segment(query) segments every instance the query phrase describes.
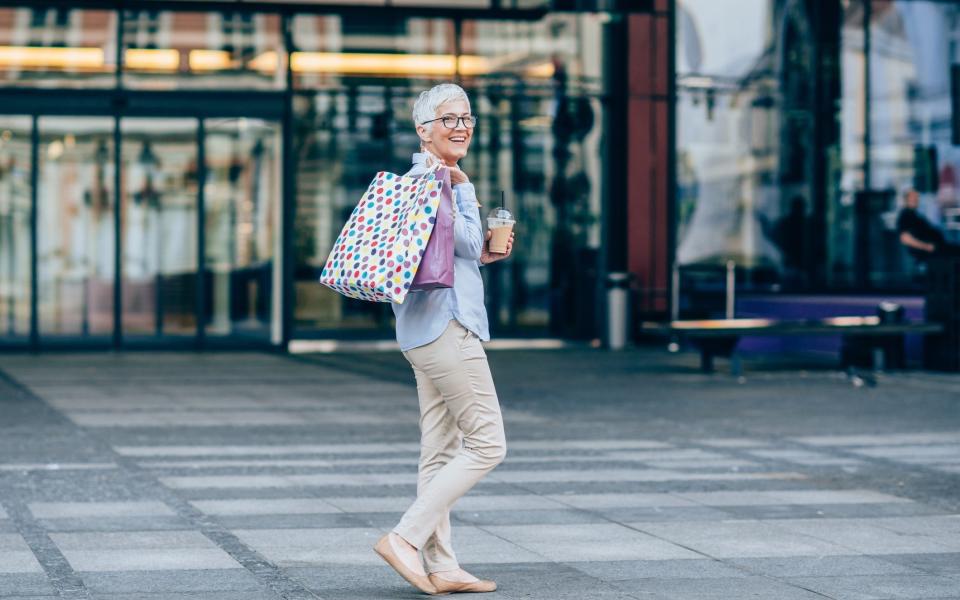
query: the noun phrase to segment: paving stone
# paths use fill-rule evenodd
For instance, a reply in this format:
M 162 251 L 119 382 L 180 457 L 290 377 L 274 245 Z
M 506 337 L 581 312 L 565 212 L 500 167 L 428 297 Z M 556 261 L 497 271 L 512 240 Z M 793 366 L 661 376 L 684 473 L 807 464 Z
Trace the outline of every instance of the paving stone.
M 37 596 L 56 595 L 56 591 L 50 583 L 46 575 L 42 572 L 6 572 L 0 569 L 3 574 L 0 578 L 0 598 L 8 599 L 13 596 Z M 2 553 L 0 553 L 0 561 L 3 561 Z
M 946 526 L 953 521 L 938 517 L 918 517 L 909 519 L 840 519 L 814 520 L 800 519 L 777 521 L 777 526 L 797 534 L 819 539 L 864 554 L 877 554 L 942 553 L 960 550 L 960 535 Z
M 142 457 L 173 456 L 271 456 L 321 454 L 325 455 L 352 454 L 371 454 L 402 452 L 417 452 L 420 448 L 415 444 L 385 444 L 381 443 L 371 444 L 288 444 L 266 445 L 235 445 L 227 444 L 220 446 L 167 445 L 161 446 L 114 446 L 114 450 L 123 456 Z
M 906 575 L 883 575 L 791 578 L 790 581 L 831 597 L 853 600 L 876 600 L 885 599 L 924 600 L 956 596 L 960 589 L 958 580 L 944 577 L 912 574 Z
M 882 560 L 912 568 L 931 574 L 955 577 L 960 577 L 960 553 L 945 553 L 943 554 L 906 554 L 900 555 L 894 554 L 882 555 Z
M 702 557 L 693 552 L 638 531 L 614 524 L 588 524 L 584 525 L 550 525 L 492 526 L 484 528 L 495 535 L 554 561 L 562 562 L 592 560 L 664 560 Z
M 753 573 L 779 578 L 790 577 L 822 577 L 862 575 L 921 574 L 923 572 L 906 565 L 893 562 L 884 557 L 877 558 L 864 556 L 813 556 L 809 557 L 759 558 L 731 558 L 726 560 L 729 564 L 739 566 Z
M 382 562 L 372 566 L 358 566 L 334 564 L 309 567 L 289 567 L 284 571 L 326 600 L 369 600 L 382 598 L 418 600 L 425 597 L 400 578 L 398 574 Z M 490 595 L 484 594 L 484 598 L 507 598 L 495 593 Z M 478 570 L 477 575 L 486 575 Z
M 793 439 L 802 443 L 817 446 L 874 446 L 947 443 L 957 443 L 960 438 L 960 430 L 953 431 L 942 431 L 907 433 L 844 435 L 800 436 Z
M 605 581 L 619 581 L 639 579 L 675 579 L 747 577 L 748 573 L 735 567 L 720 561 L 707 559 L 687 559 L 685 560 L 670 560 L 569 562 L 565 565 L 573 567 L 589 575 Z
M 206 591 L 200 594 L 190 593 L 173 593 L 164 591 L 155 593 L 107 594 L 94 594 L 90 595 L 91 600 L 279 600 L 279 596 L 267 591 L 249 592 L 227 591 L 228 592 Z
M 601 514 L 588 512 L 580 510 L 517 510 L 495 511 L 467 511 L 455 510 L 451 515 L 456 522 L 481 526 L 508 525 L 537 525 L 548 524 L 552 525 L 598 523 L 609 523 L 608 518 Z
M 725 522 L 691 522 L 631 523 L 633 527 L 672 542 L 716 558 L 806 556 L 837 555 L 850 554 L 850 550 L 843 546 L 784 529 L 780 525 L 791 521 L 729 521 Z
M 22 537 L 16 534 L 1 534 L 0 539 L 0 573 L 8 574 L 13 573 L 40 573 L 42 569 L 30 548 Z
M 75 571 L 122 571 L 200 569 L 220 569 L 241 568 L 234 559 L 197 531 L 151 531 L 147 532 L 66 533 L 51 533 L 51 537 Z
M 629 593 L 642 593 L 645 597 L 660 600 L 675 600 L 679 598 L 686 600 L 723 600 L 749 598 L 787 600 L 823 600 L 823 596 L 786 582 L 782 582 L 763 577 L 735 577 L 731 578 L 653 579 L 638 581 L 623 581 L 615 583 L 619 588 Z
M 41 519 L 62 518 L 148 516 L 175 516 L 174 510 L 162 502 L 156 501 L 137 501 L 135 502 L 42 502 L 30 503 L 28 507 L 34 516 Z
M 188 521 L 179 516 L 154 516 L 152 517 L 114 517 L 75 518 L 41 519 L 37 520 L 41 526 L 48 531 L 55 532 L 107 531 L 122 532 L 137 530 L 143 531 L 154 530 L 181 530 L 192 525 Z
M 561 504 L 589 510 L 593 510 L 605 508 L 662 507 L 696 507 L 696 502 L 676 494 L 660 493 L 612 494 L 570 494 L 549 496 L 550 499 Z
M 385 532 L 376 529 L 368 528 L 339 528 L 335 529 L 292 529 L 236 530 L 232 531 L 242 541 L 271 561 L 283 566 L 295 566 L 321 563 L 346 564 L 376 564 L 379 559 L 371 548 Z
M 262 586 L 251 573 L 244 570 L 232 569 L 217 570 L 212 568 L 202 570 L 166 570 L 144 571 L 94 572 L 82 573 L 82 579 L 85 587 L 93 593 L 106 594 L 135 594 L 154 590 L 172 593 L 197 593 L 215 591 L 263 591 Z
M 306 514 L 335 513 L 342 512 L 342 510 L 319 499 L 313 498 L 292 498 L 288 499 L 245 499 L 196 501 L 190 502 L 198 509 L 208 514 L 221 516 L 291 514 Z
M 691 506 L 689 507 L 665 507 L 609 508 L 598 510 L 595 513 L 614 522 L 625 523 L 640 521 L 645 522 L 678 521 L 713 521 L 726 519 L 730 516 L 722 510 L 704 506 Z
M 837 466 L 862 464 L 862 461 L 853 458 L 832 456 L 825 454 L 811 451 L 791 449 L 766 449 L 762 450 L 752 450 L 748 453 L 761 458 L 766 458 L 813 466 L 820 465 L 832 465 Z
M 754 448 L 767 446 L 769 444 L 762 440 L 743 438 L 706 438 L 697 441 L 701 444 L 718 448 Z
M 677 493 L 680 497 L 711 506 L 739 506 L 792 504 L 796 505 L 815 504 L 862 504 L 885 503 L 911 503 L 913 500 L 867 490 L 785 490 L 779 491 L 748 490 L 744 491 L 689 493 Z
M 358 513 L 354 514 L 340 513 L 324 513 L 322 514 L 264 515 L 222 516 L 215 517 L 218 523 L 228 529 L 301 529 L 324 528 L 347 528 L 368 527 L 381 514 L 377 513 Z M 383 527 L 391 527 L 399 521 L 400 513 L 391 513 L 390 518 L 383 523 Z

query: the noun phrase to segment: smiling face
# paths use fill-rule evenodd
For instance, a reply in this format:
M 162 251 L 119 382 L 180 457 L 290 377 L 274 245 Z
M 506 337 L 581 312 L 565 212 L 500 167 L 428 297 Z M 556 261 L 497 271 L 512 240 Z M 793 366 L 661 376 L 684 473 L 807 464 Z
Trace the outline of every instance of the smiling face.
M 448 166 L 453 166 L 466 155 L 473 135 L 473 130 L 465 127 L 462 120 L 458 120 L 455 129 L 447 129 L 440 120 L 425 125 L 417 125 L 417 131 L 424 148 L 439 158 Z M 470 116 L 469 104 L 463 100 L 455 100 L 443 104 L 438 107 L 436 118 L 447 116 Z

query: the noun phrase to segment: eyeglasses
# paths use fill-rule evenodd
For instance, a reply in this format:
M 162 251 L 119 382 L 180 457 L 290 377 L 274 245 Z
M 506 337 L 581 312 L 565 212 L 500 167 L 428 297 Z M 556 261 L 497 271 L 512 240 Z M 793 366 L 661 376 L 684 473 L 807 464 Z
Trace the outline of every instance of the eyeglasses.
M 423 122 L 420 125 L 424 125 L 440 120 L 446 129 L 456 129 L 461 121 L 466 129 L 473 129 L 475 126 L 477 121 L 477 117 L 471 115 L 459 117 L 452 115 L 443 115 L 445 116 Z

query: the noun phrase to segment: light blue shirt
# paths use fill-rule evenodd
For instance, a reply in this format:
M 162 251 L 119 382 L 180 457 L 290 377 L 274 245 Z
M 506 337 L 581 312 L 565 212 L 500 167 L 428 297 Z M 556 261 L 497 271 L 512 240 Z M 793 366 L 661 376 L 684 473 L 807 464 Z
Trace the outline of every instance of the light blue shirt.
M 391 303 L 396 319 L 396 334 L 401 350 L 405 351 L 428 344 L 441 336 L 451 320 L 455 320 L 484 341 L 490 340 L 487 315 L 484 303 L 484 288 L 479 269 L 479 262 L 484 242 L 484 234 L 481 224 L 478 204 L 474 187 L 470 182 L 453 185 L 454 198 L 458 209 L 454 222 L 454 287 L 423 291 L 410 291 L 402 304 Z M 412 157 L 413 165 L 407 176 L 417 176 L 427 171 L 426 154 L 416 153 Z

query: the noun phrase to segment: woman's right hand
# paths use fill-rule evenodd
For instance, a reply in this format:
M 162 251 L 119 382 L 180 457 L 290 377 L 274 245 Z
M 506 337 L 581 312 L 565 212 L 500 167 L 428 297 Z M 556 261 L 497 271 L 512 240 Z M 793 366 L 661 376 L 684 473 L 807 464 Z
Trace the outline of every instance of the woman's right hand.
M 449 167 L 448 169 L 450 175 L 451 185 L 456 185 L 464 183 L 469 183 L 469 179 L 465 173 L 457 167 Z

